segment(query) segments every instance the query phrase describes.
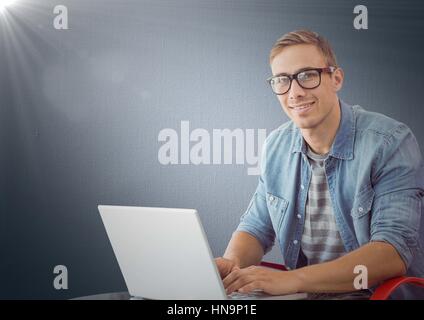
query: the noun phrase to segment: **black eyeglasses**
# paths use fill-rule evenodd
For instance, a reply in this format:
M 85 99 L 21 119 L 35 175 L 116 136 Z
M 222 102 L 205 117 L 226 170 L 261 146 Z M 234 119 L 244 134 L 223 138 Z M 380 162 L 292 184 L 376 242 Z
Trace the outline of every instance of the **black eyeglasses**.
M 321 81 L 321 73 L 325 72 L 328 73 L 333 73 L 337 68 L 333 66 L 322 68 L 312 68 L 304 69 L 296 73 L 291 75 L 283 73 L 278 75 L 273 76 L 267 79 L 267 81 L 270 85 L 274 93 L 278 95 L 282 95 L 286 93 L 290 90 L 293 79 L 295 79 L 299 85 L 301 87 L 305 89 L 312 89 L 316 88 L 320 85 Z

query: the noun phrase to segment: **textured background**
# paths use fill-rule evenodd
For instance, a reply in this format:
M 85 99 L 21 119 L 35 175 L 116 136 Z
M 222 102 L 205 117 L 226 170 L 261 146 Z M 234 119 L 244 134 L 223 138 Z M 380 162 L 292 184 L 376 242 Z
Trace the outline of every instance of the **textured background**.
M 221 255 L 256 186 L 258 176 L 247 176 L 247 165 L 183 165 L 163 166 L 158 161 L 158 132 L 164 128 L 174 128 L 178 133 L 181 120 L 189 120 L 191 129 L 203 128 L 211 133 L 213 129 L 267 129 L 267 133 L 288 120 L 264 80 L 269 76 L 268 53 L 275 40 L 288 31 L 306 27 L 321 33 L 330 40 L 346 75 L 344 87 L 339 96 L 347 102 L 388 115 L 409 125 L 423 148 L 424 138 L 422 93 L 424 82 L 424 65 L 422 58 L 424 31 L 424 3 L 417 1 L 336 1 L 322 0 L 294 1 L 248 0 L 178 1 L 68 0 L 52 1 L 18 0 L 17 4 L 0 17 L 0 141 L 1 145 L 0 298 L 66 298 L 98 293 L 125 290 L 125 285 L 96 208 L 98 203 L 198 208 L 214 255 Z M 56 291 L 53 287 L 53 266 L 65 264 L 69 271 L 69 291 Z M 360 31 L 353 29 L 353 7 L 358 4 L 366 4 L 369 12 L 369 29 Z M 69 12 L 69 31 L 53 29 L 53 7 L 58 4 L 67 5 Z M 278 253 L 275 249 L 268 258 L 278 261 Z

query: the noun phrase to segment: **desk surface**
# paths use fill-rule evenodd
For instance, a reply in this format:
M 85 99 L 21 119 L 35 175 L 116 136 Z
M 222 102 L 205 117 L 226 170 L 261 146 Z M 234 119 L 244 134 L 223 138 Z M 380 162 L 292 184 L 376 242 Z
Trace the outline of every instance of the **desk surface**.
M 128 292 L 111 292 L 113 293 L 108 293 L 92 295 L 80 297 L 72 299 L 70 300 L 129 300 L 130 296 Z
M 368 300 L 371 294 L 367 290 L 363 290 L 358 292 L 342 293 L 337 294 L 333 293 L 326 294 L 322 293 L 312 294 L 308 294 L 306 298 L 308 300 Z M 130 300 L 130 296 L 128 292 L 111 292 L 113 293 L 108 293 L 92 295 L 80 297 L 75 298 L 70 300 Z

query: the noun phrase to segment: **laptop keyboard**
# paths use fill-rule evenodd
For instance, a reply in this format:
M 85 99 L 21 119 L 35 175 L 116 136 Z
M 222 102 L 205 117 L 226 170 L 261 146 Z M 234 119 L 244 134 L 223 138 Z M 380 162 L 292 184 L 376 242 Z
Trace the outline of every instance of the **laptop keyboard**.
M 230 299 L 243 300 L 257 299 L 259 297 L 266 296 L 266 294 L 262 291 L 253 291 L 249 293 L 234 292 L 228 295 L 229 300 Z

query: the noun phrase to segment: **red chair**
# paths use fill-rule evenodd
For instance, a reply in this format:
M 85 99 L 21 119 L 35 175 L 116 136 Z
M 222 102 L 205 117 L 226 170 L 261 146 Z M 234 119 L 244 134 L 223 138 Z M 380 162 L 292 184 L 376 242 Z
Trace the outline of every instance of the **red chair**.
M 424 278 L 400 276 L 387 280 L 379 286 L 377 288 L 374 292 L 370 298 L 370 300 L 386 300 L 400 285 L 405 284 L 411 284 L 419 286 L 424 288 Z M 284 265 L 268 262 L 263 261 L 260 265 L 265 267 L 272 268 L 285 271 L 287 270 Z

